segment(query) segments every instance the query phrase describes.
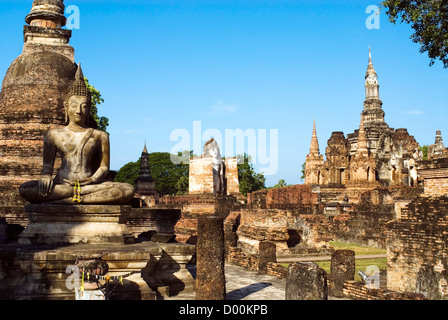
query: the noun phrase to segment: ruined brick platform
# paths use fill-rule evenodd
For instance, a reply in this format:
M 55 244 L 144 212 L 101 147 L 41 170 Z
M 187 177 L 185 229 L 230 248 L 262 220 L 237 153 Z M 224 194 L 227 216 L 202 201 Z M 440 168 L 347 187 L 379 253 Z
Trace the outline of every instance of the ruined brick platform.
M 24 206 L 30 220 L 30 224 L 26 228 L 19 236 L 19 243 L 24 245 L 31 244 L 75 244 L 79 243 L 106 244 L 110 243 L 121 244 L 132 242 L 134 237 L 130 233 L 126 225 L 126 214 L 130 212 L 131 206 L 109 205 L 69 205 L 32 204 Z
M 194 296 L 195 286 L 195 246 L 178 243 L 160 244 L 149 242 L 144 242 L 139 244 L 123 245 L 112 244 L 108 245 L 68 245 L 61 247 L 11 244 L 2 246 L 0 250 L 0 300 L 75 300 L 75 290 L 67 288 L 66 282 L 71 273 L 67 271 L 67 267 L 74 265 L 78 257 L 101 257 L 109 266 L 108 276 L 117 276 L 132 273 L 131 276 L 123 278 L 123 284 L 116 282 L 110 284 L 116 289 L 110 299 L 129 300 L 181 299 Z

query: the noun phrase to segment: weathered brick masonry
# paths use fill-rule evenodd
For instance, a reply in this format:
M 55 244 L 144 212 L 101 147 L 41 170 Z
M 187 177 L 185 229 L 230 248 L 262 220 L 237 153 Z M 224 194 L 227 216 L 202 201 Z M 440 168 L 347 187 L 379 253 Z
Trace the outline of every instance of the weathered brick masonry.
M 0 192 L 2 196 L 0 200 L 0 216 L 6 217 L 8 223 L 25 225 L 29 222 L 23 210 L 24 203 L 18 192 L 19 185 L 26 181 L 39 179 L 42 169 L 42 161 L 43 137 L 48 129 L 63 126 L 65 122 L 65 114 L 63 102 L 67 90 L 74 79 L 76 68 L 74 61 L 74 50 L 68 43 L 71 36 L 71 30 L 60 29 L 65 24 L 64 9 L 62 2 L 51 6 L 40 6 L 36 2 L 26 20 L 30 25 L 24 25 L 24 42 L 23 53 L 12 62 L 3 80 L 0 96 Z
M 422 189 L 418 187 L 382 187 L 366 192 L 361 195 L 361 200 L 358 204 L 354 205 L 350 211 L 333 217 L 329 227 L 328 233 L 336 240 L 363 245 L 368 245 L 377 247 L 386 248 L 386 241 L 387 223 L 391 220 L 396 219 L 396 212 L 397 204 L 402 202 L 406 204 L 410 202 L 422 192 Z
M 448 294 L 447 286 L 448 228 L 448 196 L 438 198 L 426 197 L 420 197 L 403 209 L 401 213 L 401 219 L 397 221 L 391 221 L 388 225 L 389 231 L 387 235 L 388 251 L 388 288 L 395 291 L 418 292 L 424 293 L 429 299 L 446 299 Z
M 414 292 L 424 294 L 426 298 L 433 300 L 448 300 L 448 193 L 446 193 L 446 180 L 448 176 L 448 158 L 428 160 L 419 164 L 419 175 L 424 179 L 424 193 L 402 208 L 398 219 L 388 223 L 387 241 L 388 257 L 388 289 L 404 292 Z

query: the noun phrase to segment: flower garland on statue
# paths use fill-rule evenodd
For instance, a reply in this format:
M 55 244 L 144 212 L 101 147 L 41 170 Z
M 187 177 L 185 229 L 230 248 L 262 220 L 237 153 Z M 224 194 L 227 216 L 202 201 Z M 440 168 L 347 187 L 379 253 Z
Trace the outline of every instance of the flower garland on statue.
M 81 295 L 83 295 L 84 289 L 84 281 L 94 281 L 98 283 L 100 279 L 101 280 L 105 280 L 106 284 L 108 284 L 111 282 L 118 281 L 119 284 L 123 285 L 123 279 L 128 277 L 138 272 L 134 271 L 123 275 L 113 276 L 105 276 L 97 275 L 82 271 L 81 284 L 81 288 L 80 286 Z
M 74 187 L 73 194 L 73 202 L 77 202 L 80 203 L 82 202 L 81 191 L 81 186 L 79 181 L 78 179 Z

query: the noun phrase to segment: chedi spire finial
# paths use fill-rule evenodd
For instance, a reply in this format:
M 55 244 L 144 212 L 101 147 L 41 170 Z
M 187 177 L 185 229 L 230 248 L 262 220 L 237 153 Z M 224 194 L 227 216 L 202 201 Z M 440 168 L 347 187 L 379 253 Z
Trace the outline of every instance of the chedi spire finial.
M 311 142 L 310 147 L 310 154 L 316 155 L 317 156 L 320 154 L 318 140 L 317 136 L 316 125 L 315 121 L 314 119 L 313 125 L 313 129 Z
M 63 0 L 34 0 L 32 6 L 31 12 L 25 17 L 25 22 L 32 26 L 44 27 L 49 28 L 60 28 L 66 25 L 66 19 L 64 15 L 65 7 Z

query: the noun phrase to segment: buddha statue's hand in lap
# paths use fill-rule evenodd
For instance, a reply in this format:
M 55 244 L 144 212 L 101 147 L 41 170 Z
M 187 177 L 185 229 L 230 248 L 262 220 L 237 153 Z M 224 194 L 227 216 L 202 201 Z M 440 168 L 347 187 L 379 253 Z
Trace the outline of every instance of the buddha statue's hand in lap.
M 89 91 L 85 84 L 80 65 L 77 71 L 76 78 L 64 103 L 65 110 L 68 123 L 66 127 L 58 129 L 50 129 L 44 137 L 43 166 L 42 176 L 39 180 L 26 182 L 20 186 L 20 193 L 23 198 L 32 203 L 39 203 L 48 202 L 74 204 L 78 203 L 87 204 L 123 204 L 128 202 L 133 198 L 134 188 L 131 184 L 109 181 L 110 151 L 109 137 L 107 133 L 96 129 L 96 124 L 90 114 L 91 99 Z M 54 180 L 52 176 L 57 152 L 61 153 L 62 163 Z

